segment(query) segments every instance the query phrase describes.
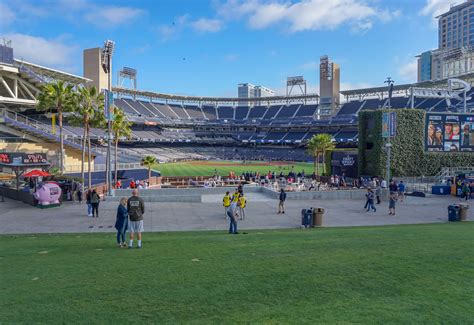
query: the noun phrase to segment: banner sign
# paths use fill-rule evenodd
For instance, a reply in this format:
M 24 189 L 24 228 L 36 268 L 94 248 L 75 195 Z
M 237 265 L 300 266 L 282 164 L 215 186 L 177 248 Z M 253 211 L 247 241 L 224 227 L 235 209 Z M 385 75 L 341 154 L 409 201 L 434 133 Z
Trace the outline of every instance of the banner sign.
M 357 152 L 339 151 L 333 151 L 332 154 L 331 160 L 332 174 L 342 176 L 343 174 L 347 177 L 357 177 L 358 173 L 358 156 Z
M 474 114 L 462 114 L 446 113 L 430 114 L 432 113 L 426 115 L 425 138 L 425 149 L 428 151 L 474 151 Z
M 396 112 L 392 112 L 388 113 L 383 113 L 382 118 L 382 136 L 383 138 L 394 137 L 396 134 Z
M 114 103 L 113 93 L 106 89 L 104 89 L 104 114 L 107 121 L 112 120 L 113 120 L 114 116 L 113 112 L 111 110 L 113 109 Z
M 390 116 L 389 118 L 389 113 L 383 113 L 382 118 L 382 137 L 384 138 L 388 138 L 390 134 L 390 126 L 389 122 Z
M 12 163 L 18 164 L 29 165 L 46 164 L 48 163 L 47 158 L 45 153 L 35 153 L 31 154 L 25 153 L 0 153 L 0 163 L 5 164 L 14 164 Z
M 52 125 L 52 132 L 55 136 L 56 134 L 56 114 L 53 113 L 51 117 Z
M 389 125 L 389 131 L 390 137 L 394 137 L 396 134 L 396 114 L 395 112 L 391 112 L 390 114 Z

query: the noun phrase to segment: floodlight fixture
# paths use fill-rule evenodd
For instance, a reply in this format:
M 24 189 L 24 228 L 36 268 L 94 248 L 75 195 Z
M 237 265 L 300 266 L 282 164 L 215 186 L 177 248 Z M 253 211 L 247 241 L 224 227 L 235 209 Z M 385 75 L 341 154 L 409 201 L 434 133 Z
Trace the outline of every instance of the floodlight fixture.
M 107 40 L 104 42 L 104 46 L 102 49 L 102 67 L 104 71 L 104 72 L 109 73 L 110 71 L 110 62 L 113 55 L 114 50 L 115 46 L 115 42 L 111 40 Z

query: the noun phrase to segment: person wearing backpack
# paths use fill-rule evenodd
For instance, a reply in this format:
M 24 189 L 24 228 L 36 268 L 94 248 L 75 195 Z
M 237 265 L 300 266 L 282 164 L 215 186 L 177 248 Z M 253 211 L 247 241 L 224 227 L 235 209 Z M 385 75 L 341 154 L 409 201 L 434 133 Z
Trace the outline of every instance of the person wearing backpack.
M 94 217 L 98 218 L 99 216 L 98 211 L 100 199 L 100 197 L 96 191 L 95 189 L 94 189 L 91 194 L 91 198 L 90 200 L 92 208 L 92 217 Z

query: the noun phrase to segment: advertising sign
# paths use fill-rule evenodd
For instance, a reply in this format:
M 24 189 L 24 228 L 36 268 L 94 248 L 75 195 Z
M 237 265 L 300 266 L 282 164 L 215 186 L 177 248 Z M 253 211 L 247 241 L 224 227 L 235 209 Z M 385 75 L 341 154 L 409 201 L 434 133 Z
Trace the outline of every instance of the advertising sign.
M 396 134 L 396 114 L 395 112 L 391 112 L 390 114 L 389 123 L 389 131 L 390 137 L 394 137 Z
M 383 113 L 382 120 L 382 137 L 384 138 L 388 138 L 390 134 L 390 126 L 389 122 L 390 116 L 389 118 L 389 113 Z
M 474 114 L 459 114 L 447 113 L 443 114 L 439 113 L 440 114 L 426 114 L 425 141 L 425 149 L 428 151 L 474 151 Z
M 358 171 L 358 155 L 356 152 L 344 151 L 333 151 L 331 159 L 332 171 L 333 174 L 341 176 L 343 173 L 347 177 L 357 177 Z

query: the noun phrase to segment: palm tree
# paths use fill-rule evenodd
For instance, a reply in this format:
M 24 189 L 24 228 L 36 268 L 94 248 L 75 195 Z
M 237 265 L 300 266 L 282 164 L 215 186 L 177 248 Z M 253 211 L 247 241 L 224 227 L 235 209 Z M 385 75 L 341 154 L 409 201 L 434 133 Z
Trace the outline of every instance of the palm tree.
M 84 170 L 86 146 L 87 143 L 88 149 L 88 187 L 91 188 L 91 155 L 90 132 L 91 127 L 94 126 L 100 127 L 103 123 L 105 118 L 103 112 L 104 99 L 103 94 L 98 92 L 94 86 L 89 87 L 84 87 L 79 89 L 76 96 L 77 108 L 74 115 L 71 116 L 70 121 L 73 125 L 77 125 L 83 127 L 82 156 L 81 176 L 84 181 Z
M 142 159 L 142 165 L 149 167 L 148 168 L 148 179 L 152 178 L 151 177 L 151 169 L 153 165 L 157 163 L 157 161 L 155 157 L 151 156 L 147 156 Z
M 328 134 L 319 134 L 320 140 L 322 156 L 323 164 L 323 174 L 327 173 L 326 172 L 326 161 L 325 156 L 326 158 L 326 152 L 334 149 L 335 145 L 333 141 L 332 136 Z
M 307 147 L 307 151 L 314 159 L 314 165 L 315 173 L 319 172 L 319 159 L 322 154 L 323 168 L 323 173 L 327 172 L 326 171 L 325 166 L 325 156 L 327 151 L 335 148 L 334 144 L 332 141 L 332 136 L 328 134 L 317 134 L 312 137 L 309 141 Z
M 38 97 L 38 102 L 37 110 L 46 111 L 51 109 L 55 109 L 58 115 L 60 146 L 60 151 L 59 155 L 60 163 L 59 169 L 62 174 L 64 171 L 64 147 L 63 124 L 63 113 L 75 110 L 74 109 L 74 96 L 73 85 L 67 84 L 63 81 L 54 81 L 42 87 L 40 95 Z
M 118 145 L 120 138 L 131 138 L 131 127 L 132 123 L 128 121 L 125 114 L 122 110 L 115 106 L 114 106 L 113 110 L 114 114 L 114 119 L 111 126 L 114 139 L 115 143 L 115 157 L 114 162 L 115 180 L 116 184 L 118 180 Z

